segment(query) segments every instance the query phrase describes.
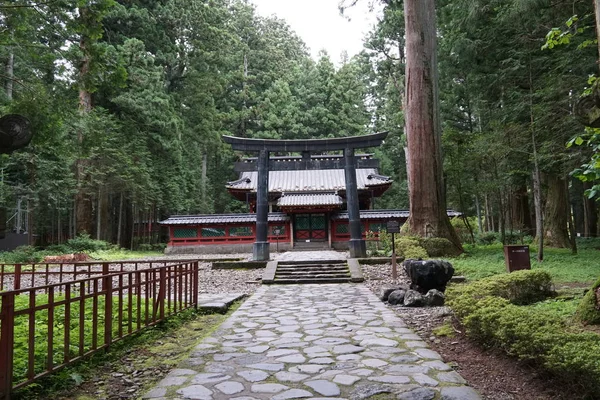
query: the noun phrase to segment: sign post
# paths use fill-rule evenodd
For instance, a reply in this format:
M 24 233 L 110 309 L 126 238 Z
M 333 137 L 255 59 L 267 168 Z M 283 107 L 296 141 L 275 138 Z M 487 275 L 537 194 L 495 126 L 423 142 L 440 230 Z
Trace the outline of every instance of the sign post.
M 276 236 L 276 252 L 279 253 L 278 247 L 279 237 L 280 233 L 281 235 L 281 229 L 279 228 L 275 228 L 273 231 L 273 232 Z
M 392 234 L 392 278 L 395 282 L 397 279 L 397 266 L 396 262 L 395 239 L 395 234 L 400 232 L 400 227 L 398 221 L 388 221 L 386 226 L 387 232 Z

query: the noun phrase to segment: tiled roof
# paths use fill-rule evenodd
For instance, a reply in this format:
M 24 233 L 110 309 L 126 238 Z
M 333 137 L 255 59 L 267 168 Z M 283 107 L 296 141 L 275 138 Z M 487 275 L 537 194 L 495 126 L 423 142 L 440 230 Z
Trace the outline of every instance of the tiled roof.
M 344 203 L 342 199 L 339 195 L 332 193 L 318 193 L 316 194 L 285 194 L 278 199 L 277 205 L 281 207 L 306 206 L 340 206 Z
M 160 224 L 167 225 L 197 225 L 208 224 L 231 223 L 239 223 L 256 222 L 256 214 L 214 214 L 212 215 L 178 215 L 172 216 L 165 220 L 160 222 Z M 268 222 L 281 222 L 289 220 L 289 217 L 284 213 L 269 213 L 268 218 Z
M 409 210 L 360 210 L 360 219 L 380 219 L 403 218 L 409 218 Z M 337 220 L 349 220 L 348 212 L 340 212 L 332 216 L 332 219 Z M 447 210 L 448 217 L 454 217 L 462 215 L 461 213 L 453 210 Z
M 269 192 L 291 192 L 314 191 L 332 191 L 345 190 L 345 178 L 343 169 L 326 169 L 324 170 L 301 170 L 279 171 L 269 171 Z M 373 168 L 356 169 L 358 191 L 373 186 L 392 183 L 392 180 L 388 177 L 382 176 L 377 174 L 377 170 Z M 237 181 L 227 183 L 227 188 L 256 191 L 257 185 L 257 171 L 252 171 L 242 173 Z

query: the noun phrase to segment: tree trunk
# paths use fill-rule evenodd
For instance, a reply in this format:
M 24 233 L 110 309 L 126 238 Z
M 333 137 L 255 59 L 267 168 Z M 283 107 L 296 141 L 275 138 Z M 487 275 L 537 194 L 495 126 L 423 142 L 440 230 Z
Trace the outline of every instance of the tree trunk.
M 584 210 L 585 226 L 584 235 L 587 237 L 596 237 L 598 228 L 598 210 L 595 199 L 591 199 L 586 196 L 584 200 Z M 590 182 L 584 182 L 584 189 L 590 189 L 594 185 Z
M 594 0 L 595 15 L 596 25 L 596 30 L 598 51 L 599 58 L 600 56 L 600 0 Z
M 75 214 L 76 221 L 77 233 L 81 233 L 85 232 L 89 234 L 93 233 L 92 199 L 89 190 L 89 177 L 87 173 L 88 160 L 80 158 L 76 162 L 76 169 L 77 191 L 75 198 L 76 216 Z M 79 108 L 80 114 L 83 118 L 92 111 L 92 94 L 87 87 L 86 82 L 90 73 L 91 61 L 91 39 L 82 33 L 80 40 L 79 46 L 82 53 L 79 70 Z M 87 7 L 79 7 L 80 20 L 85 21 L 88 17 L 89 11 Z M 82 149 L 85 137 L 85 133 L 80 128 L 77 137 L 79 149 Z
M 5 70 L 6 74 L 6 81 L 5 88 L 6 96 L 9 101 L 13 99 L 13 90 L 14 68 L 14 54 L 11 47 L 9 48 L 9 52 Z
M 576 178 L 571 178 L 571 185 L 570 200 L 573 212 L 574 228 L 575 232 L 580 236 L 585 236 L 585 199 L 583 182 Z
M 478 232 L 480 235 L 483 231 L 482 219 L 481 208 L 480 204 L 479 197 L 478 195 L 475 195 L 476 208 L 477 218 Z
M 548 246 L 562 248 L 570 248 L 571 246 L 568 230 L 568 216 L 567 212 L 568 206 L 568 195 L 566 188 L 565 179 L 553 174 L 547 175 L 548 192 L 545 213 L 545 220 L 546 222 L 544 231 L 545 233 L 544 237 Z
M 531 218 L 531 214 L 529 204 L 529 196 L 527 190 L 527 186 L 524 184 L 518 187 L 512 195 L 511 210 L 512 217 L 511 226 L 515 229 L 517 229 L 529 235 L 533 234 L 533 226 Z
M 542 263 L 544 255 L 544 220 L 542 207 L 541 175 L 537 153 L 536 134 L 533 104 L 533 84 L 531 66 L 530 62 L 529 67 L 530 94 L 529 98 L 530 114 L 530 126 L 533 154 L 534 167 L 533 176 L 534 199 L 536 220 L 535 222 L 536 230 L 536 236 L 538 243 L 537 261 Z
M 447 216 L 442 167 L 441 143 L 441 128 L 439 110 L 435 6 L 434 0 L 404 0 L 406 39 L 406 85 L 405 106 L 407 145 L 408 149 L 410 214 L 407 225 L 411 233 L 424 237 L 440 237 L 449 239 L 462 253 L 462 245 Z

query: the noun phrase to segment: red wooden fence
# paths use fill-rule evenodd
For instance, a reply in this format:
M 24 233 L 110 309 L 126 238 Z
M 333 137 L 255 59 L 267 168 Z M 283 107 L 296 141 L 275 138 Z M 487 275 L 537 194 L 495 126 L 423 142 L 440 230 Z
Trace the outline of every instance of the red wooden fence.
M 12 391 L 27 385 L 38 379 L 99 351 L 108 349 L 111 344 L 159 322 L 169 316 L 193 307 L 197 307 L 198 291 L 198 261 L 184 261 L 176 264 L 157 266 L 151 268 L 112 273 L 109 263 L 104 263 L 100 272 L 85 278 L 45 285 L 0 292 L 1 305 L 0 312 L 0 399 L 9 400 Z M 15 360 L 16 351 L 20 352 L 19 360 Z M 17 327 L 19 335 L 14 335 Z

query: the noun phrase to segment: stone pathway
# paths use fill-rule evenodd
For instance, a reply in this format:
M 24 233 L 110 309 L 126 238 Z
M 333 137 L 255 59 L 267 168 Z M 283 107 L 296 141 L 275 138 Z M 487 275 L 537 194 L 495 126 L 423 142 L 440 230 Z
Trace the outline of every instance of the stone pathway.
M 332 398 L 357 400 L 369 398 L 419 400 L 471 400 L 480 399 L 479 395 L 433 351 L 367 288 L 361 284 L 334 284 L 330 285 L 279 285 L 262 287 L 222 324 L 216 332 L 201 343 L 179 369 L 173 371 L 143 398 L 150 399 L 235 399 L 239 400 L 268 399 L 279 400 L 305 398 L 312 399 Z
M 200 311 L 213 312 L 225 313 L 232 304 L 237 301 L 247 296 L 245 293 L 223 293 L 221 294 L 203 294 L 199 295 L 198 300 L 198 308 Z

